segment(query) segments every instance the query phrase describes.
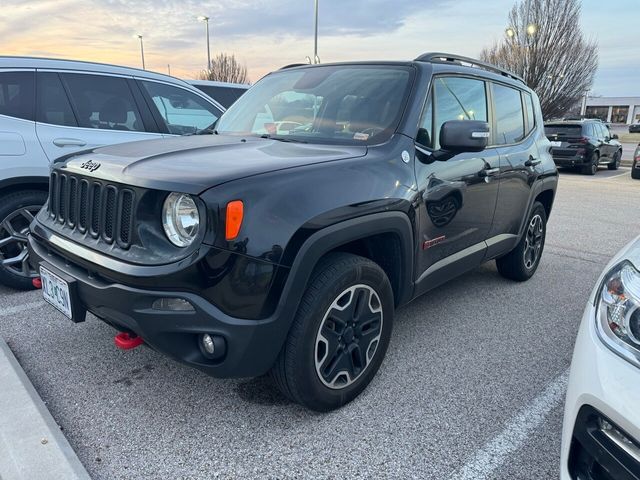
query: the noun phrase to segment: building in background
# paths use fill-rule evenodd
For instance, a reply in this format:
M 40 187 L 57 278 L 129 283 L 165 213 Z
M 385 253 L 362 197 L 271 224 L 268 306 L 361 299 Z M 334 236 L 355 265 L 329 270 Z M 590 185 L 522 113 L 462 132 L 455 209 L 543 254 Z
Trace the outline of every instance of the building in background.
M 628 124 L 640 122 L 640 96 L 635 97 L 587 97 L 585 106 L 584 102 L 581 114 L 586 117 L 591 118 L 598 118 L 608 123 Z

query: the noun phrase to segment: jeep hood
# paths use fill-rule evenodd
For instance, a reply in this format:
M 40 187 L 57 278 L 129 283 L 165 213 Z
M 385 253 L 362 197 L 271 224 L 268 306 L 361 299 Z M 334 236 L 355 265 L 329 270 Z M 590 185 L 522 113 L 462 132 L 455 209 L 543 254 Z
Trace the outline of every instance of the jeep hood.
M 367 152 L 367 146 L 344 146 L 292 143 L 254 137 L 214 135 L 197 135 L 184 137 L 178 137 L 134 142 L 97 148 L 77 156 L 67 157 L 56 163 L 55 168 L 90 177 L 125 184 L 147 188 L 196 194 L 219 184 L 253 175 L 313 164 L 364 156 Z

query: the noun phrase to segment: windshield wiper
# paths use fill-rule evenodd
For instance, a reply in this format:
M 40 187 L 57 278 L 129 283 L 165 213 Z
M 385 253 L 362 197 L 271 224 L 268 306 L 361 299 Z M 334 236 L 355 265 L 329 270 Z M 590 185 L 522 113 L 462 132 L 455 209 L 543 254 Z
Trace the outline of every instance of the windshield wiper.
M 303 143 L 305 144 L 309 142 L 303 140 L 290 138 L 274 136 L 270 134 L 262 134 L 259 138 L 268 139 L 288 143 Z

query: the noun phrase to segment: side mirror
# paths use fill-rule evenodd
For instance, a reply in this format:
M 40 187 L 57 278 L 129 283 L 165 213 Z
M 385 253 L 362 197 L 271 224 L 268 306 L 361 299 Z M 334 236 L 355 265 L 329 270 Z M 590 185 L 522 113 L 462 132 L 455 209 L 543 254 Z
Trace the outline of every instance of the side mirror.
M 615 140 L 618 140 L 619 138 L 620 137 L 616 134 L 613 134 L 611 138 Z
M 459 153 L 462 152 L 479 152 L 485 149 L 488 145 L 490 135 L 489 124 L 483 121 L 469 120 L 452 120 L 444 123 L 441 128 L 439 135 L 441 149 L 446 151 Z

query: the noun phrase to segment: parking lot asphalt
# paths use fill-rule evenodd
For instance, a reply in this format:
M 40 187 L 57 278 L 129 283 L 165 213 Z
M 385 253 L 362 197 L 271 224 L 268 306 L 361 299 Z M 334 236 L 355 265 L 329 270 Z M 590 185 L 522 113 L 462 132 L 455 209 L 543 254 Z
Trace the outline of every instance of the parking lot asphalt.
M 123 353 L 113 346 L 114 330 L 92 317 L 76 326 L 42 303 L 40 291 L 22 293 L 0 288 L 0 331 L 93 478 L 407 478 L 554 478 L 558 477 L 563 394 L 579 319 L 598 275 L 613 254 L 640 232 L 637 210 L 640 199 L 640 181 L 631 180 L 628 168 L 613 172 L 603 169 L 594 178 L 563 171 L 549 226 L 546 247 L 539 270 L 528 283 L 515 283 L 502 279 L 491 262 L 431 292 L 398 311 L 390 349 L 380 371 L 365 393 L 341 410 L 327 414 L 314 414 L 286 401 L 265 379 L 217 380 L 174 362 L 145 347 Z

